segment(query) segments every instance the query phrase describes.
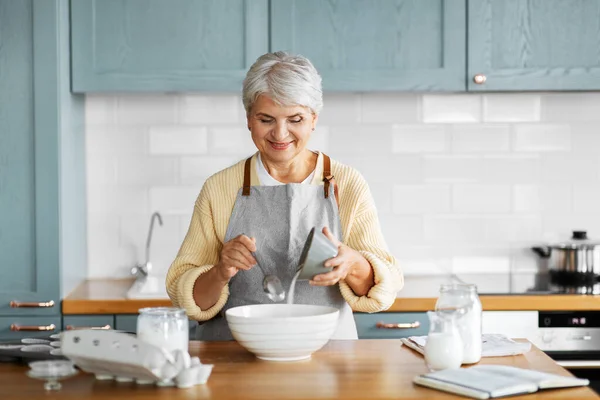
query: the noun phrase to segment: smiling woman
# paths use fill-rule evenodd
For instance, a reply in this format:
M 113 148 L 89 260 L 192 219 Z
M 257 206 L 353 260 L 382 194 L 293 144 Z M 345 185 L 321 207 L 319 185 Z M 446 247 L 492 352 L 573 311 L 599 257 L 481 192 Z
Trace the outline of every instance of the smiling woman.
M 232 336 L 224 317 L 225 310 L 238 306 L 271 302 L 262 289 L 263 274 L 271 274 L 279 277 L 285 288 L 289 288 L 297 268 L 304 242 L 313 226 L 319 228 L 338 249 L 338 254 L 324 263 L 331 271 L 317 276 L 310 281 L 298 281 L 293 301 L 297 303 L 333 306 L 341 311 L 334 339 L 356 339 L 357 335 L 352 311 L 373 312 L 385 310 L 391 306 L 403 284 L 402 275 L 395 259 L 388 251 L 382 235 L 374 203 L 367 184 L 357 170 L 332 160 L 323 153 L 309 150 L 306 146 L 317 123 L 322 104 L 321 78 L 310 61 L 304 57 L 278 52 L 262 55 L 249 70 L 243 86 L 243 101 L 246 111 L 248 128 L 258 151 L 253 156 L 217 173 L 206 181 L 196 201 L 189 229 L 178 254 L 170 268 L 166 282 L 168 293 L 174 304 L 185 308 L 190 317 L 203 322 L 200 340 L 231 340 Z

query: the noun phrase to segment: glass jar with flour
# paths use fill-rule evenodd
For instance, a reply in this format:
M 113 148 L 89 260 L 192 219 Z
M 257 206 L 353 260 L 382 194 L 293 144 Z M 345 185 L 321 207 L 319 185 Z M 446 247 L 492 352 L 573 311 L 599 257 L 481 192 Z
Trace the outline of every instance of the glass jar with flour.
M 482 348 L 482 305 L 479 298 L 476 285 L 459 283 L 441 285 L 440 294 L 437 300 L 435 309 L 439 314 L 450 313 L 457 316 L 457 325 L 463 345 L 463 364 L 471 364 L 479 362 L 481 358 Z
M 189 333 L 188 319 L 183 309 L 168 307 L 152 307 L 139 309 L 139 314 L 137 320 L 137 338 L 145 342 L 163 348 L 169 351 L 179 350 L 188 351 Z

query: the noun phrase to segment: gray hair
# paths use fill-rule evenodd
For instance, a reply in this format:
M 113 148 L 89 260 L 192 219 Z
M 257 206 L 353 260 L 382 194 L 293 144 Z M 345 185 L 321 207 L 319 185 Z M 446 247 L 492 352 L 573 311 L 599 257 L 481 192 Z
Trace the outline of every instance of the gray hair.
M 266 94 L 276 103 L 283 106 L 289 106 L 298 105 L 310 108 L 313 113 L 319 114 L 323 107 L 321 78 L 314 66 L 308 59 L 300 55 L 292 55 L 282 51 L 261 55 L 250 68 L 243 82 L 242 100 L 247 113 L 249 113 L 256 99 L 262 94 Z

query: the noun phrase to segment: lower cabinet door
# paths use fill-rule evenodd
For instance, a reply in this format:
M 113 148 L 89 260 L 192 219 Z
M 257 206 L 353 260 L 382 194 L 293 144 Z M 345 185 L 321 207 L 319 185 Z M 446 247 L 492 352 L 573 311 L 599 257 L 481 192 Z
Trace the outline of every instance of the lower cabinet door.
M 61 328 L 61 316 L 47 317 L 40 316 L 36 317 L 26 317 L 12 316 L 10 317 L 0 317 L 0 340 L 18 340 L 24 338 L 47 337 L 53 334 L 60 332 Z
M 425 312 L 419 312 L 417 313 L 378 313 L 372 314 L 358 313 L 354 313 L 359 339 L 394 339 L 412 336 L 420 336 L 427 335 L 429 327 L 429 320 Z
M 114 315 L 65 315 L 63 318 L 63 330 L 84 329 L 115 329 Z
M 137 320 L 138 314 L 116 314 L 115 317 L 115 329 L 127 332 L 133 333 L 137 333 Z

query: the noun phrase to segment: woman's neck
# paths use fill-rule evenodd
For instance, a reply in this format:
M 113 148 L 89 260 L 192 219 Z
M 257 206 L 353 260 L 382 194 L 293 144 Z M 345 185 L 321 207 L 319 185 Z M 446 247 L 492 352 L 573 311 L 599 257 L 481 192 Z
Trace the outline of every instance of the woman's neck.
M 276 162 L 268 159 L 261 155 L 261 160 L 268 173 L 276 180 L 283 183 L 301 183 L 309 176 L 316 167 L 318 155 L 309 150 L 306 150 L 290 160 L 283 162 Z

